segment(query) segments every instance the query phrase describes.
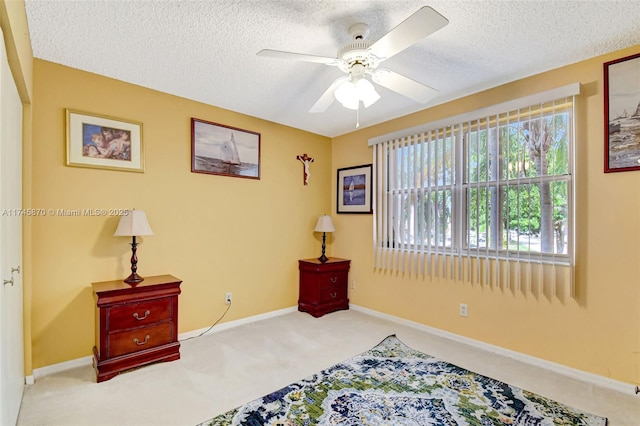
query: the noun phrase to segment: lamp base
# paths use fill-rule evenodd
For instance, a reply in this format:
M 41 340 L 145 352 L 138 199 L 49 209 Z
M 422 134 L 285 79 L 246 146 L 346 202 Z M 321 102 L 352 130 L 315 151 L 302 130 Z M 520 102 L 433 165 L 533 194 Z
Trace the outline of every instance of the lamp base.
M 123 280 L 126 283 L 133 287 L 137 286 L 136 285 L 144 280 L 144 278 L 140 276 L 135 272 L 133 272 L 130 276 Z
M 326 244 L 326 232 L 323 232 L 322 243 L 322 252 L 321 257 L 318 258 L 318 260 L 322 263 L 323 263 L 327 262 L 328 258 L 325 254 Z

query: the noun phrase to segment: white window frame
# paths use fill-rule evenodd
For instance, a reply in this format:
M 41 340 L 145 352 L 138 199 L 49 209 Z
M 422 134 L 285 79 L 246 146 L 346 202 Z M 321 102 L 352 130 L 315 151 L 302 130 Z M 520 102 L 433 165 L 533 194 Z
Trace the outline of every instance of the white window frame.
M 374 187 L 374 218 L 373 241 L 374 267 L 418 274 L 430 277 L 441 277 L 501 285 L 506 281 L 507 286 L 512 286 L 511 277 L 516 276 L 515 284 L 519 289 L 523 280 L 527 288 L 536 287 L 532 279 L 539 280 L 552 275 L 555 286 L 556 266 L 568 266 L 568 277 L 559 280 L 567 283 L 573 296 L 573 268 L 575 264 L 575 138 L 575 96 L 580 93 L 580 83 L 574 83 L 562 87 L 423 125 L 376 137 L 369 140 L 369 145 L 373 147 Z M 467 136 L 463 129 L 490 117 L 557 100 L 562 98 L 572 98 L 569 150 L 569 174 L 549 177 L 527 178 L 517 184 L 536 184 L 542 181 L 567 181 L 568 225 L 567 254 L 540 253 L 483 247 L 467 248 L 466 192 L 469 187 L 479 188 L 507 184 L 506 179 L 495 182 L 469 183 L 467 178 L 461 178 L 466 172 L 465 149 L 467 145 L 461 138 Z M 447 182 L 442 188 L 451 192 L 452 201 L 451 222 L 451 244 L 447 246 L 421 242 L 417 244 L 406 243 L 403 237 L 395 247 L 384 240 L 394 226 L 398 227 L 388 209 L 395 208 L 399 211 L 399 203 L 394 203 L 391 197 L 413 193 L 420 197 L 426 191 L 434 191 L 434 187 L 413 189 L 399 189 L 389 188 L 390 176 L 397 176 L 396 166 L 402 168 L 405 164 L 397 165 L 387 158 L 389 152 L 431 138 L 432 132 L 445 129 L 456 137 L 452 147 L 455 166 L 452 182 Z M 538 271 L 533 269 L 532 264 L 542 265 Z M 416 147 L 414 158 L 419 157 Z M 523 274 L 528 276 L 521 281 Z

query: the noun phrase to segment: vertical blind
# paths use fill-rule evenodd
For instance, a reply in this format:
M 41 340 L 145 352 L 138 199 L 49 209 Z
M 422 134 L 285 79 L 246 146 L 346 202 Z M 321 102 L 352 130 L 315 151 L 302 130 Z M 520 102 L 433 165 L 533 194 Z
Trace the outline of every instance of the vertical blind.
M 376 269 L 402 272 L 424 277 L 456 280 L 529 292 L 556 292 L 566 287 L 573 296 L 574 233 L 574 99 L 581 87 L 576 83 L 553 90 L 370 140 L 373 147 L 374 198 L 373 260 Z

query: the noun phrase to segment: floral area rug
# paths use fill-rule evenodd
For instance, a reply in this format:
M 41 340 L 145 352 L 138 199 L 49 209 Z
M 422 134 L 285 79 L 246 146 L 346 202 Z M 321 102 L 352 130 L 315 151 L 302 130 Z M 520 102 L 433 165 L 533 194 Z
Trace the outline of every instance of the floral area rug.
M 280 426 L 301 425 L 380 426 L 463 425 L 478 426 L 495 425 L 606 425 L 607 419 L 574 409 L 555 401 L 458 367 L 406 346 L 394 334 L 370 350 L 311 376 L 200 424 L 199 426 L 238 425 L 255 426 L 261 425 Z

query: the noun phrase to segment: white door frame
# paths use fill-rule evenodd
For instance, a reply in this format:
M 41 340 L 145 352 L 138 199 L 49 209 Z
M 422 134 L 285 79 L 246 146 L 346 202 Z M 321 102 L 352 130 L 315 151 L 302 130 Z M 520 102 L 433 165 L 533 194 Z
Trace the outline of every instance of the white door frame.
M 23 295 L 22 264 L 22 133 L 23 109 L 21 100 L 10 70 L 1 29 L 0 32 L 0 287 L 0 425 L 15 425 L 17 419 L 25 385 L 24 364 Z

